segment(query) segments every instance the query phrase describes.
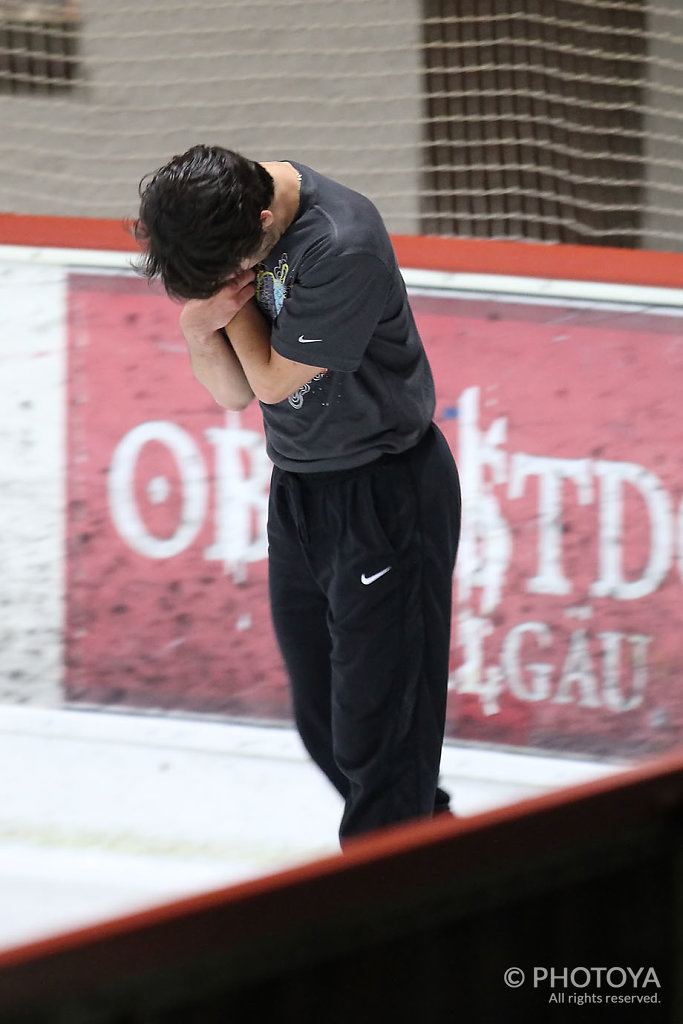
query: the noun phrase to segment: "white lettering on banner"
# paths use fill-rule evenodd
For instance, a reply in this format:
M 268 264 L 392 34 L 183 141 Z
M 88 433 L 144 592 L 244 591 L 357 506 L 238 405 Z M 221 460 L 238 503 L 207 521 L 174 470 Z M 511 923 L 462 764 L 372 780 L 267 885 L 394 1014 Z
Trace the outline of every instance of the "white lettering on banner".
M 639 707 L 646 698 L 648 647 L 653 639 L 636 631 L 590 632 L 591 599 L 637 600 L 653 593 L 662 585 L 675 559 L 683 581 L 683 501 L 678 509 L 655 473 L 637 463 L 507 452 L 508 419 L 499 415 L 486 429 L 480 426 L 480 389 L 474 386 L 463 391 L 458 404 L 459 435 L 457 456 L 463 492 L 463 529 L 456 569 L 458 600 L 457 638 L 463 658 L 450 683 L 460 693 L 476 694 L 487 716 L 500 711 L 500 696 L 506 690 L 523 702 L 547 701 L 621 713 Z M 239 413 L 228 413 L 224 424 L 205 431 L 215 467 L 215 507 L 209 507 L 210 465 L 191 435 L 173 422 L 157 421 L 140 424 L 122 438 L 113 455 L 109 477 L 109 500 L 113 522 L 125 543 L 141 554 L 154 559 L 170 558 L 190 547 L 205 524 L 213 528 L 213 540 L 203 551 L 204 559 L 218 561 L 237 576 L 250 563 L 267 558 L 266 523 L 270 466 L 262 433 L 242 428 Z M 579 586 L 564 562 L 564 501 L 572 500 L 585 507 L 595 506 L 595 544 L 586 549 L 595 562 L 585 593 L 573 596 L 574 606 L 563 609 L 565 616 L 583 621 L 567 632 L 540 621 L 512 622 L 500 645 L 499 656 L 492 665 L 487 650 L 505 593 L 513 557 L 513 531 L 502 506 L 523 498 L 536 480 L 537 512 L 527 522 L 535 553 L 534 573 L 514 583 L 526 593 L 567 598 Z M 162 539 L 149 531 L 138 508 L 135 486 L 136 467 L 144 446 L 153 441 L 165 446 L 177 465 L 182 491 L 180 519 L 173 535 Z M 626 568 L 626 508 L 634 494 L 642 507 L 637 536 L 649 545 L 636 574 Z M 148 499 L 160 503 L 170 497 L 170 483 L 159 473 L 147 482 Z
M 537 570 L 524 584 L 528 593 L 567 596 L 574 586 L 563 568 L 563 482 L 573 482 L 580 505 L 590 505 L 599 493 L 597 578 L 590 586 L 590 596 L 634 600 L 656 591 L 671 568 L 675 539 L 678 543 L 677 562 L 683 580 L 683 502 L 675 524 L 672 500 L 655 474 L 636 463 L 548 457 L 519 452 L 510 456 L 503 450 L 507 435 L 507 418 L 497 418 L 485 432 L 479 429 L 479 388 L 468 388 L 460 398 L 458 461 L 463 489 L 463 528 L 457 566 L 458 591 L 461 604 L 468 604 L 475 591 L 480 591 L 479 614 L 487 615 L 500 605 L 512 554 L 512 533 L 493 487 L 506 484 L 510 501 L 523 497 L 529 477 L 538 478 Z M 138 425 L 121 440 L 113 455 L 109 478 L 111 511 L 120 534 L 136 550 L 155 558 L 171 557 L 190 546 L 207 513 L 207 468 L 198 446 L 187 431 L 168 421 L 154 421 Z M 225 426 L 207 429 L 206 436 L 215 450 L 216 489 L 215 540 L 205 551 L 207 559 L 221 560 L 227 566 L 266 558 L 267 493 L 270 468 L 262 434 L 241 427 L 238 413 L 228 413 Z M 142 522 L 135 501 L 133 478 L 140 451 L 151 440 L 167 446 L 178 466 L 183 490 L 182 520 L 173 538 L 152 537 Z M 642 497 L 649 520 L 650 547 L 647 564 L 638 579 L 626 579 L 623 567 L 623 507 L 625 487 L 631 487 Z M 158 502 L 166 499 L 168 487 L 163 477 L 149 482 L 148 491 Z
M 483 615 L 491 612 L 501 601 L 505 575 L 510 562 L 512 547 L 510 529 L 501 511 L 500 504 L 492 489 L 492 484 L 505 484 L 507 477 L 507 456 L 502 449 L 507 437 L 507 421 L 502 418 L 495 420 L 483 435 L 479 428 L 479 388 L 469 388 L 462 393 L 458 406 L 459 437 L 458 462 L 461 481 L 463 507 L 462 516 L 463 525 L 456 568 L 459 598 L 464 602 L 469 601 L 473 588 L 482 588 L 480 611 Z
M 108 481 L 109 501 L 113 522 L 121 537 L 134 550 L 150 558 L 161 559 L 173 557 L 190 547 L 206 520 L 208 511 L 208 471 L 200 450 L 190 434 L 175 424 L 165 421 L 152 421 L 138 425 L 123 437 L 113 454 Z M 236 571 L 247 562 L 263 560 L 267 554 L 266 528 L 267 508 L 267 489 L 270 467 L 261 434 L 240 428 L 238 414 L 229 414 L 225 428 L 211 428 L 205 433 L 216 452 L 215 540 L 204 552 L 206 559 L 222 561 L 226 569 Z M 182 490 L 182 504 L 179 526 L 170 538 L 161 538 L 150 533 L 140 515 L 135 492 L 136 465 L 144 446 L 152 441 L 160 443 L 170 451 L 178 467 Z M 147 489 L 161 500 L 168 496 L 170 488 L 164 477 L 155 477 Z
M 561 562 L 562 544 L 562 515 L 561 492 L 563 479 L 572 479 L 576 485 L 580 504 L 587 505 L 592 502 L 592 488 L 590 460 L 543 457 L 518 453 L 512 456 L 509 495 L 512 499 L 522 497 L 527 476 L 539 476 L 539 514 L 538 518 L 539 558 L 537 574 L 529 580 L 527 588 L 530 592 L 563 595 L 571 592 L 572 584 L 564 575 Z
M 647 636 L 610 631 L 598 633 L 596 638 L 601 648 L 600 659 L 594 659 L 590 652 L 588 631 L 584 628 L 571 631 L 566 651 L 559 650 L 549 626 L 542 622 L 531 621 L 519 623 L 509 630 L 502 643 L 500 666 L 486 666 L 485 641 L 493 629 L 488 619 L 464 613 L 459 619 L 458 640 L 464 652 L 464 663 L 454 674 L 451 687 L 459 692 L 477 695 L 485 715 L 496 714 L 500 709 L 499 699 L 507 684 L 510 693 L 524 702 L 551 701 L 558 704 L 574 703 L 587 708 L 604 708 L 617 712 L 631 710 L 643 704 L 647 682 L 647 649 L 653 638 Z M 631 671 L 631 691 L 626 697 L 621 690 L 622 665 Z
M 584 629 L 579 629 L 572 632 L 567 653 L 556 693 L 553 699 L 555 703 L 574 703 L 573 690 L 573 685 L 576 684 L 578 696 L 578 705 L 586 707 L 601 707 L 601 701 L 598 696 L 596 677 L 588 644 L 588 632 Z
M 523 622 L 514 627 L 507 635 L 502 647 L 502 666 L 511 692 L 520 699 L 527 701 L 537 701 L 551 698 L 551 681 L 555 666 L 544 662 L 529 662 L 525 667 L 530 678 L 530 686 L 525 679 L 521 662 L 521 652 L 522 642 L 526 634 L 535 635 L 539 649 L 546 650 L 552 646 L 551 633 L 546 624 L 539 622 Z
M 621 600 L 637 599 L 653 592 L 662 582 L 670 567 L 673 547 L 673 528 L 671 500 L 657 477 L 643 467 L 633 463 L 598 461 L 594 465 L 595 474 L 601 479 L 601 490 L 599 540 L 600 578 L 592 585 L 591 592 L 594 596 L 611 596 Z M 642 576 L 637 580 L 624 581 L 622 570 L 622 548 L 623 520 L 622 486 L 625 482 L 636 488 L 644 499 L 649 514 L 650 530 L 650 558 Z
M 114 525 L 123 539 L 137 552 L 153 559 L 164 559 L 179 554 L 193 542 L 205 519 L 207 503 L 207 487 L 204 463 L 198 448 L 191 436 L 175 424 L 165 421 L 150 421 L 133 428 L 119 443 L 113 455 L 108 477 L 109 504 Z M 135 495 L 135 472 L 138 459 L 144 446 L 153 441 L 160 443 L 170 451 L 176 461 L 182 482 L 182 508 L 179 525 L 172 537 L 160 538 L 149 533 L 140 515 Z M 160 494 L 163 477 L 154 479 L 155 491 Z
M 562 484 L 565 479 L 575 483 L 579 503 L 585 506 L 595 502 L 594 478 L 599 479 L 598 577 L 591 586 L 590 596 L 632 600 L 651 594 L 661 585 L 672 564 L 675 527 L 672 501 L 656 474 L 635 463 L 559 458 L 516 453 L 509 457 L 502 448 L 507 434 L 507 419 L 499 418 L 483 433 L 479 427 L 479 388 L 465 390 L 458 405 L 460 427 L 458 455 L 463 491 L 463 532 L 457 567 L 460 601 L 468 602 L 474 589 L 481 589 L 480 614 L 488 614 L 500 603 L 505 575 L 511 559 L 511 533 L 492 486 L 508 482 L 508 497 L 513 500 L 523 496 L 528 477 L 539 479 L 538 536 L 538 565 L 536 574 L 526 582 L 527 592 L 561 596 L 572 592 L 572 581 L 566 577 L 562 563 L 563 514 Z M 643 498 L 649 521 L 650 548 L 648 561 L 640 577 L 625 580 L 623 569 L 623 507 L 625 486 L 633 488 Z M 683 580 L 683 507 L 681 503 L 677 532 L 679 572 Z
M 457 639 L 464 661 L 450 680 L 457 692 L 476 694 L 487 716 L 500 711 L 499 697 L 506 688 L 520 700 L 575 704 L 591 709 L 603 707 L 616 713 L 631 710 L 643 704 L 647 683 L 647 654 L 653 638 L 637 633 L 606 631 L 592 635 L 587 628 L 573 629 L 563 650 L 559 650 L 552 628 L 543 622 L 520 622 L 508 631 L 501 644 L 499 664 L 487 664 L 486 643 L 494 628 L 490 617 L 503 600 L 504 585 L 512 557 L 512 533 L 495 490 L 507 485 L 507 497 L 511 502 L 524 496 L 529 477 L 538 480 L 538 506 L 534 524 L 537 550 L 536 573 L 520 583 L 528 593 L 567 597 L 578 583 L 566 575 L 563 559 L 564 517 L 563 498 L 567 483 L 573 484 L 579 505 L 597 505 L 595 578 L 581 599 L 608 597 L 621 601 L 637 600 L 658 590 L 670 570 L 676 546 L 678 571 L 683 581 L 683 501 L 675 518 L 673 501 L 655 473 L 635 463 L 578 458 L 574 459 L 506 452 L 507 417 L 497 417 L 486 430 L 479 425 L 480 388 L 464 390 L 458 405 L 459 432 L 458 461 L 463 490 L 463 530 L 457 568 L 459 612 Z M 624 506 L 628 488 L 642 500 L 649 547 L 638 577 L 625 574 Z M 590 620 L 593 609 L 579 606 L 564 611 L 568 616 Z
M 498 699 L 503 691 L 503 672 L 498 665 L 485 667 L 485 638 L 493 632 L 493 627 L 489 619 L 465 613 L 459 616 L 458 639 L 464 654 L 463 662 L 456 672 L 452 681 L 452 687 L 462 693 L 478 694 L 484 713 L 488 715 L 497 713 L 500 709 Z
M 603 694 L 605 706 L 614 711 L 629 711 L 643 703 L 647 681 L 647 647 L 653 641 L 651 637 L 636 634 L 624 636 L 617 632 L 603 632 L 599 634 L 603 648 Z M 621 675 L 621 653 L 623 639 L 633 648 L 631 653 L 633 685 L 630 697 L 625 697 L 620 690 L 619 682 Z
M 241 428 L 238 413 L 227 413 L 225 428 L 210 428 L 205 434 L 216 450 L 216 495 L 215 542 L 204 551 L 207 560 L 220 560 L 226 569 L 234 571 L 246 563 L 262 560 L 267 557 L 267 538 L 266 533 L 268 502 L 267 491 L 272 467 L 266 454 L 262 434 Z

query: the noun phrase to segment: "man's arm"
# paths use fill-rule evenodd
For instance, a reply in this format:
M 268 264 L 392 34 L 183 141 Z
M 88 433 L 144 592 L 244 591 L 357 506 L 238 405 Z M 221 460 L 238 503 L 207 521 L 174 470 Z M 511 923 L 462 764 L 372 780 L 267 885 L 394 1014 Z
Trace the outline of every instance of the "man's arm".
M 270 343 L 270 325 L 260 312 L 254 300 L 253 271 L 248 270 L 238 275 L 220 292 L 206 300 L 190 300 L 181 312 L 180 325 L 187 342 L 194 374 L 221 406 L 237 410 L 245 408 L 254 396 L 266 404 L 276 404 L 292 394 L 324 369 L 286 359 L 272 349 Z M 222 333 L 225 326 L 227 338 Z
M 237 411 L 245 408 L 254 396 L 241 364 L 222 329 L 254 294 L 252 270 L 236 276 L 219 294 L 205 300 L 190 300 L 181 311 L 180 326 L 187 343 L 193 372 L 198 381 L 206 387 L 220 406 Z
M 325 368 L 313 366 L 283 358 L 270 345 L 270 325 L 260 311 L 255 301 L 249 301 L 243 306 L 226 327 L 231 344 L 242 366 L 250 388 L 259 400 L 266 404 L 276 404 L 292 394 L 318 374 L 325 372 Z

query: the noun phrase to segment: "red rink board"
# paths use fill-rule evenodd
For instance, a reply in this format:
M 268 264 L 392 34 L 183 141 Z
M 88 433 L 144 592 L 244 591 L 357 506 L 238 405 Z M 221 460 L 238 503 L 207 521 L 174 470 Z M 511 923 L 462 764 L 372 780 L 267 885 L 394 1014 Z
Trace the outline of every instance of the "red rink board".
M 683 658 L 679 624 L 683 570 L 683 429 L 679 397 L 683 389 L 683 320 L 673 316 L 456 298 L 413 297 L 412 304 L 437 379 L 437 418 L 459 462 L 465 498 L 464 532 L 455 584 L 448 734 L 503 745 L 617 755 L 669 749 L 683 739 L 683 702 L 677 677 Z M 265 512 L 268 475 L 258 406 L 226 416 L 193 379 L 177 324 L 178 308 L 141 282 L 124 276 L 70 276 L 67 647 L 66 687 L 69 699 L 274 720 L 289 717 L 288 690 L 269 622 L 266 591 Z
M 185 344 L 177 325 L 179 308 L 143 282 L 128 277 L 71 276 L 69 290 L 69 415 L 67 635 L 67 691 L 69 699 L 262 718 L 278 718 L 289 713 L 287 689 L 270 625 L 267 599 L 264 527 L 270 465 L 265 455 L 258 405 L 241 414 L 225 414 L 191 375 Z

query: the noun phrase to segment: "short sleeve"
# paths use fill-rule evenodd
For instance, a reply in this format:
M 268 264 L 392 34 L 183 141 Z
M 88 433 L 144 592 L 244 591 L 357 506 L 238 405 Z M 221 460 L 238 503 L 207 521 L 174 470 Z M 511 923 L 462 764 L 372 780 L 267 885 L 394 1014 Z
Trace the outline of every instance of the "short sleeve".
M 390 275 L 381 260 L 369 254 L 346 254 L 323 257 L 307 271 L 301 272 L 272 327 L 271 344 L 280 355 L 291 360 L 334 370 L 349 371 L 356 370 L 386 306 L 390 285 Z

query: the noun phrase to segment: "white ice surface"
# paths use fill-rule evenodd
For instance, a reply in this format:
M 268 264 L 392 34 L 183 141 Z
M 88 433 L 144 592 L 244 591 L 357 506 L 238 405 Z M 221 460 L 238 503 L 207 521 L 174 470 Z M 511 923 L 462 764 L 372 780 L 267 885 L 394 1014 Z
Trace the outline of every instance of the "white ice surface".
M 308 759 L 292 729 L 258 727 L 155 716 L 0 706 L 0 949 L 21 944 L 186 895 L 233 884 L 338 851 L 337 834 L 342 801 Z M 449 746 L 444 749 L 443 780 L 453 794 L 456 811 L 464 816 L 616 771 L 615 766 Z

